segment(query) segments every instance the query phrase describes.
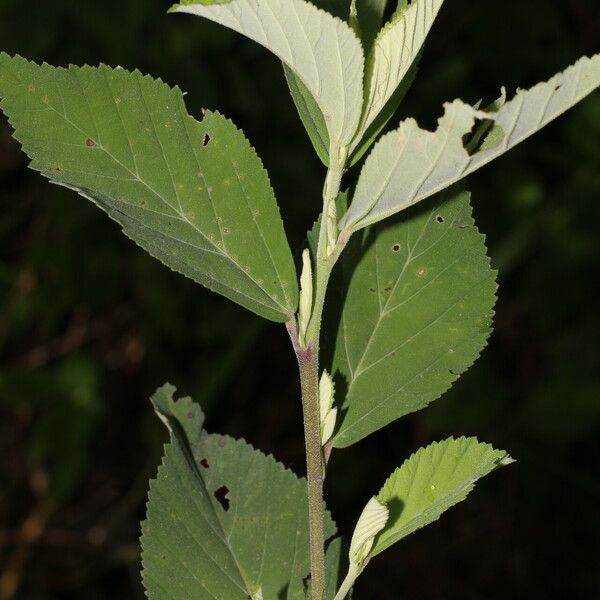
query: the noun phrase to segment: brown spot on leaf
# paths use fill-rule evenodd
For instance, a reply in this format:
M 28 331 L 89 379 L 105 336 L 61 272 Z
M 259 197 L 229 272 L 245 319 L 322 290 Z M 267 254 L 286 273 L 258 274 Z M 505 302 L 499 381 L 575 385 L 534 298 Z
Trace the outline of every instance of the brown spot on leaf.
M 86 146 L 91 147 L 95 147 L 96 145 L 96 143 L 90 138 L 89 137 L 86 141 Z
M 219 447 L 223 448 L 225 445 L 225 438 L 222 436 L 221 436 L 218 441 L 218 443 Z
M 428 272 L 429 271 L 425 268 L 422 268 L 417 271 L 417 275 L 421 277 L 426 275 Z

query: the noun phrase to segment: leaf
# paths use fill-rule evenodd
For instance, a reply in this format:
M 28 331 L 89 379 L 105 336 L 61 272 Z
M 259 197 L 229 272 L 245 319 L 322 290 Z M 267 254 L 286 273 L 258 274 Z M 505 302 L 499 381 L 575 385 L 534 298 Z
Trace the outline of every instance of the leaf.
M 400 16 L 408 9 L 409 5 L 409 1 L 412 2 L 412 0 L 398 0 L 396 9 L 393 15 L 392 16 L 392 20 Z
M 376 538 L 370 556 L 375 556 L 393 544 L 422 527 L 438 519 L 442 513 L 452 506 L 465 499 L 472 490 L 476 481 L 480 479 L 498 467 L 514 462 L 504 451 L 496 450 L 489 444 L 480 443 L 474 438 L 462 437 L 458 439 L 450 438 L 444 441 L 434 443 L 418 451 L 390 476 L 379 493 L 378 500 L 389 508 L 390 514 L 385 527 Z
M 414 209 L 384 226 L 374 226 L 352 239 L 342 257 L 343 290 L 347 289 L 337 336 L 332 369 L 339 395 L 346 387 L 346 396 L 338 413 L 340 424 L 334 440 L 334 447 L 347 447 L 396 419 L 422 408 L 440 396 L 475 360 L 483 348 L 490 333 L 496 287 L 495 276 L 486 253 L 484 238 L 474 226 L 468 193 L 451 190 L 434 198 L 428 205 Z
M 340 19 L 345 22 L 349 20 L 351 0 L 314 0 L 310 3 L 318 8 Z
M 392 97 L 409 71 L 417 57 L 444 0 L 414 0 L 408 7 L 398 6 L 399 10 L 389 23 L 380 30 L 367 56 L 365 71 L 365 96 L 363 112 L 359 128 L 351 147 L 351 153 L 355 150 L 376 118 Z
M 415 60 L 400 84 L 382 109 L 375 118 L 371 124 L 363 134 L 362 138 L 356 146 L 349 159 L 348 166 L 351 167 L 359 161 L 377 139 L 382 131 L 396 112 L 414 82 L 417 74 L 420 54 Z
M 301 80 L 290 67 L 283 63 L 284 73 L 291 95 L 303 124 L 318 156 L 325 166 L 329 167 L 329 134 L 323 113 L 313 96 Z M 350 2 L 345 0 L 318 0 L 311 3 L 343 21 L 348 21 Z
M 329 160 L 330 140 L 326 122 L 320 107 L 310 91 L 288 65 L 284 61 L 283 66 L 286 80 L 289 90 L 302 122 L 306 130 L 317 155 L 325 166 L 329 167 Z M 350 2 L 343 0 L 331 1 L 319 0 L 311 3 L 319 8 L 339 18 L 344 21 L 348 20 Z
M 204 17 L 237 31 L 267 48 L 292 69 L 316 101 L 327 124 L 330 139 L 340 146 L 349 144 L 356 131 L 360 117 L 363 95 L 362 85 L 364 57 L 360 43 L 351 28 L 343 21 L 303 0 L 233 0 L 223 3 L 200 3 L 194 0 L 185 0 L 171 8 L 172 12 L 184 12 Z
M 290 600 L 305 600 L 303 578 L 309 572 L 308 509 L 305 480 L 300 479 L 269 456 L 264 455 L 243 441 L 207 433 L 202 429 L 204 417 L 198 406 L 188 398 L 173 400 L 174 387 L 167 385 L 157 391 L 152 399 L 156 411 L 169 429 L 171 441 L 165 448 L 165 454 L 156 480 L 151 481 L 146 521 L 142 524 L 143 581 L 150 600 L 199 600 L 208 599 L 247 600 L 261 590 L 265 599 L 283 597 Z M 335 534 L 335 526 L 327 513 L 326 535 Z
M 337 590 L 344 576 L 344 555 L 348 553 L 341 536 L 331 541 L 327 548 L 325 560 L 326 562 L 326 575 L 327 579 L 326 584 L 325 598 L 328 600 L 333 600 Z
M 355 21 L 354 29 L 360 37 L 365 51 L 369 51 L 381 27 L 382 22 L 387 3 L 387 0 L 353 0 L 352 4 L 354 15 L 351 11 L 351 23 Z
M 302 82 L 287 65 L 283 63 L 284 72 L 292 98 L 298 111 L 300 117 L 318 156 L 325 166 L 329 166 L 329 135 L 324 117 L 317 103 L 310 92 Z
M 514 98 L 495 111 L 488 112 L 476 109 L 458 100 L 448 104 L 435 132 L 420 129 L 413 118 L 401 123 L 400 128 L 384 136 L 376 145 L 366 161 L 361 173 L 350 209 L 341 221 L 340 227 L 354 231 L 381 220 L 408 207 L 456 182 L 492 160 L 528 137 L 582 99 L 600 85 L 600 53 L 591 58 L 584 57 L 575 64 L 545 83 L 541 83 L 526 91 L 519 91 Z M 471 138 L 470 133 L 478 128 L 482 120 L 493 124 L 482 143 L 470 153 L 464 148 Z
M 81 67 L 55 68 L 0 54 L 0 104 L 16 131 L 15 135 L 32 161 L 30 166 L 57 184 L 71 188 L 86 197 L 120 223 L 126 235 L 166 265 L 271 320 L 285 322 L 296 309 L 298 292 L 294 265 L 272 189 L 261 162 L 241 131 L 219 114 L 207 112 L 200 123 L 187 114 L 181 92 L 140 73 L 120 69 Z

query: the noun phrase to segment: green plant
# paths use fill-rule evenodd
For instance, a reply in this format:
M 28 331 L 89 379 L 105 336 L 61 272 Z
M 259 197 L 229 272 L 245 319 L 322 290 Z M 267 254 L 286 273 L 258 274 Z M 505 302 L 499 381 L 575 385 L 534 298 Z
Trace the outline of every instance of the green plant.
M 147 520 L 143 523 L 144 581 L 149 598 L 303 598 L 344 598 L 370 559 L 465 497 L 479 478 L 511 460 L 506 453 L 471 439 L 449 439 L 419 450 L 392 474 L 379 493 L 368 501 L 352 538 L 346 559 L 333 521 L 324 508 L 322 486 L 334 449 L 350 446 L 383 426 L 436 400 L 478 357 L 490 332 L 496 285 L 483 240 L 472 220 L 469 194 L 456 185 L 459 180 L 517 144 L 587 95 L 600 84 L 600 56 L 582 59 L 561 74 L 507 101 L 505 94 L 485 109 L 458 101 L 448 104 L 435 132 L 424 131 L 410 118 L 374 144 L 412 83 L 423 42 L 441 6 L 442 0 L 402 0 L 383 28 L 385 3 L 326 3 L 321 10 L 303 0 L 242 0 L 202 4 L 187 0 L 172 10 L 201 15 L 241 32 L 267 47 L 282 60 L 290 90 L 317 154 L 327 167 L 321 216 L 309 233 L 302 257 L 300 284 L 268 177 L 256 153 L 239 130 L 219 113 L 206 111 L 200 122 L 187 114 L 181 91 L 143 75 L 103 66 L 59 69 L 0 54 L 0 98 L 17 137 L 32 160 L 31 166 L 57 184 L 72 188 L 107 212 L 133 240 L 165 264 L 268 319 L 286 324 L 299 364 L 304 415 L 308 482 L 304 482 L 243 442 L 204 432 L 202 411 L 188 399 L 174 400 L 174 389 L 167 385 L 154 394 L 153 405 L 172 436 L 156 480 L 151 483 Z M 342 191 L 342 175 L 371 149 L 353 189 Z

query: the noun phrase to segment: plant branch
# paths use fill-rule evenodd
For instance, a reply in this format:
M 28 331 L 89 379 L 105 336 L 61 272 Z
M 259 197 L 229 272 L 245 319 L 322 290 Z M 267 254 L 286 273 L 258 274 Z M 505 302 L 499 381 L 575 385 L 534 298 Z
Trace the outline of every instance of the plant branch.
M 323 600 L 325 587 L 324 520 L 323 480 L 323 463 L 320 422 L 319 385 L 319 348 L 320 326 L 327 284 L 332 266 L 328 260 L 323 261 L 317 260 L 317 267 L 315 291 L 312 316 L 307 331 L 306 348 L 302 348 L 294 339 L 295 332 L 292 323 L 288 326 L 298 361 L 301 383 L 304 429 L 307 465 L 311 574 L 312 596 L 313 600 Z
M 325 568 L 324 509 L 323 490 L 324 466 L 320 422 L 319 389 L 319 346 L 322 316 L 328 283 L 333 268 L 348 240 L 348 235 L 338 236 L 335 203 L 340 189 L 346 153 L 333 149 L 330 155 L 337 157 L 328 171 L 325 183 L 323 197 L 323 208 L 317 253 L 314 259 L 314 279 L 311 316 L 307 326 L 304 347 L 298 343 L 295 319 L 287 323 L 287 327 L 297 356 L 300 372 L 307 468 L 312 597 L 315 600 L 324 600 L 326 579 Z
M 300 350 L 297 354 L 301 383 L 307 470 L 309 521 L 312 597 L 315 600 L 323 600 L 325 587 L 324 518 L 323 484 L 322 469 L 318 381 L 318 348 L 309 343 L 307 348 Z

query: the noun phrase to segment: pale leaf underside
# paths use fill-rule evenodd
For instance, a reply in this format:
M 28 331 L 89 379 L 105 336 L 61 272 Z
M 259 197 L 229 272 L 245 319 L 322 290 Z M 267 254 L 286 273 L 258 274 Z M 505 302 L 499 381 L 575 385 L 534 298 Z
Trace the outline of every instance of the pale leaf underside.
M 55 68 L 0 54 L 0 87 L 1 109 L 6 113 L 25 152 L 32 158 L 31 166 L 53 182 L 74 189 L 108 213 L 133 240 L 165 264 L 267 318 L 282 322 L 289 319 L 297 305 L 297 285 L 294 265 L 271 186 L 261 162 L 241 131 L 219 114 L 207 112 L 202 121 L 196 121 L 186 111 L 181 91 L 137 72 L 131 73 L 121 69 L 83 67 Z
M 444 0 L 415 0 L 409 6 L 380 30 L 367 56 L 365 71 L 365 101 L 361 123 L 351 148 L 351 152 L 359 145 L 366 132 L 404 79 L 420 51 Z
M 263 45 L 290 67 L 310 92 L 317 103 L 326 122 L 330 138 L 341 146 L 347 145 L 351 140 L 357 128 L 362 106 L 364 56 L 360 42 L 347 23 L 303 0 L 233 0 L 222 3 L 200 3 L 193 0 L 186 0 L 173 7 L 172 11 L 198 15 L 228 27 Z
M 528 137 L 578 102 L 600 85 L 600 54 L 590 58 L 586 57 L 553 78 L 526 91 L 519 91 L 514 98 L 495 111 L 488 112 L 476 109 L 458 100 L 448 104 L 435 132 L 421 129 L 413 118 L 401 123 L 400 128 L 384 136 L 373 149 L 363 167 L 350 209 L 340 222 L 340 227 L 354 231 L 381 220 L 408 207 L 454 183 L 492 160 Z M 478 148 L 468 152 L 465 146 L 465 139 L 478 125 L 477 120 L 490 122 L 489 132 Z

